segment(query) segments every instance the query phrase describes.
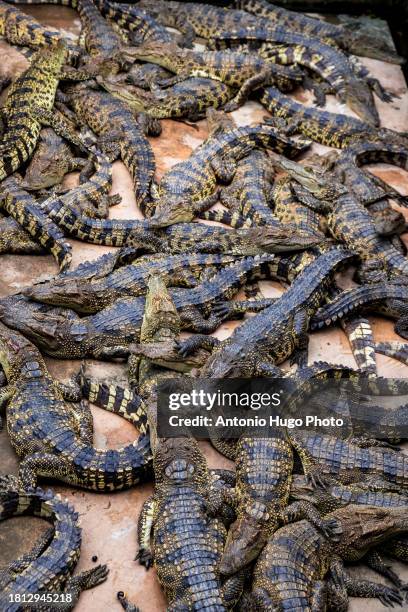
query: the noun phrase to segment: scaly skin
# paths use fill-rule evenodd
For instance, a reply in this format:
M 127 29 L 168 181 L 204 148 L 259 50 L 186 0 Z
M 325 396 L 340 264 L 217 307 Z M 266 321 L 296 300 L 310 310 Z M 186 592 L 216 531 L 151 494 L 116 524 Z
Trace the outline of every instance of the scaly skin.
M 406 455 L 393 450 L 381 448 L 363 448 L 352 442 L 329 435 L 307 433 L 303 431 L 289 431 L 288 435 L 300 457 L 305 474 L 309 478 L 316 481 L 320 478 L 324 481 L 325 477 L 332 477 L 344 484 L 361 481 L 370 482 L 375 486 L 384 488 L 384 481 L 395 484 L 400 487 L 406 487 L 408 482 L 408 467 Z
M 278 301 L 247 321 L 237 328 L 229 338 L 220 344 L 201 371 L 203 377 L 224 378 L 257 375 L 273 370 L 273 366 L 283 362 L 297 349 L 304 348 L 309 321 L 323 300 L 334 271 L 341 263 L 346 264 L 352 257 L 352 252 L 341 249 L 332 249 L 319 257 L 303 270 L 282 297 Z
M 117 204 L 121 201 L 121 195 L 116 195 L 110 196 L 109 193 L 112 187 L 112 166 L 107 156 L 98 151 L 94 151 L 91 156 L 95 169 L 94 174 L 88 179 L 66 193 L 61 195 L 57 194 L 53 195 L 41 203 L 41 208 L 43 212 L 51 217 L 56 214 L 56 210 L 62 211 L 66 209 L 76 211 L 79 216 L 104 218 L 108 216 L 110 206 Z M 76 218 L 76 214 L 72 213 L 72 219 Z
M 401 285 L 390 283 L 374 283 L 370 285 L 364 285 L 342 292 L 332 301 L 328 304 L 322 307 L 316 312 L 311 321 L 311 330 L 319 329 L 332 324 L 338 320 L 348 314 L 352 314 L 364 308 L 373 311 L 379 310 L 379 305 L 386 300 L 400 300 L 404 302 L 408 301 L 408 289 L 405 285 Z
M 146 40 L 154 40 L 166 42 L 170 41 L 172 38 L 171 34 L 164 28 L 159 25 L 147 12 L 139 9 L 139 7 L 116 3 L 112 3 L 105 0 L 96 0 L 95 5 L 106 19 L 117 23 L 119 27 L 129 31 L 133 36 L 138 44 Z M 78 0 L 11 0 L 11 4 L 55 4 L 61 6 L 69 6 L 74 9 L 78 8 Z
M 257 16 L 266 18 L 274 25 L 279 25 L 315 38 L 330 40 L 349 53 L 399 64 L 401 60 L 396 53 L 392 53 L 385 45 L 380 47 L 380 41 L 377 37 L 353 31 L 342 25 L 337 25 L 296 12 L 288 10 L 264 0 L 235 0 L 234 6 Z
M 65 44 L 71 55 L 75 57 L 79 54 L 79 49 L 68 39 L 63 37 L 61 32 L 42 25 L 33 17 L 23 12 L 7 3 L 0 1 L 0 35 L 4 37 L 10 44 L 29 47 L 36 50 L 40 47 L 53 47 L 62 41 Z
M 231 179 L 235 171 L 235 163 L 253 149 L 267 147 L 291 157 L 300 153 L 308 147 L 308 143 L 296 141 L 280 136 L 278 130 L 262 125 L 234 128 L 213 133 L 196 149 L 188 159 L 173 166 L 162 178 L 158 187 L 155 214 L 150 221 L 163 223 L 176 207 L 187 200 L 190 204 L 190 214 L 183 221 L 191 221 L 197 213 L 211 207 L 216 194 L 217 178 L 226 181 Z
M 48 112 L 52 111 L 56 91 L 64 62 L 66 58 L 66 49 L 63 43 L 58 45 L 40 50 L 33 59 L 30 67 L 19 77 L 12 84 L 1 111 L 7 120 L 0 146 L 0 181 L 17 170 L 23 163 L 29 159 L 35 148 L 42 127 L 39 120 L 32 112 L 37 109 Z
M 199 52 L 182 48 L 173 43 L 166 44 L 158 43 L 147 43 L 137 48 L 132 54 L 135 59 L 156 63 L 178 75 L 160 82 L 165 86 L 192 77 L 205 77 L 221 81 L 238 92 L 233 100 L 226 105 L 226 110 L 232 110 L 244 103 L 251 91 L 263 85 L 276 85 L 285 91 L 291 91 L 295 86 L 303 81 L 303 75 L 297 68 L 289 70 L 267 62 L 258 55 L 226 51 L 215 51 Z
M 406 283 L 408 271 L 408 261 L 394 246 L 389 240 L 378 235 L 373 218 L 353 193 L 348 190 L 331 171 L 324 172 L 315 165 L 305 167 L 288 160 L 281 159 L 280 164 L 291 176 L 315 198 L 318 206 L 329 211 L 328 218 L 328 227 L 334 238 L 344 243 L 358 254 L 362 260 L 362 264 L 358 272 L 360 278 L 370 282 L 376 282 L 386 279 L 394 279 L 402 283 Z
M 6 612 L 18 612 L 21 608 L 21 603 L 10 603 L 10 596 L 49 593 L 69 593 L 72 597 L 70 602 L 58 604 L 65 611 L 72 610 L 78 601 L 81 591 L 92 588 L 105 581 L 108 573 L 106 566 L 99 565 L 89 570 L 82 572 L 74 577 L 72 575 L 80 556 L 81 538 L 81 529 L 78 524 L 78 516 L 73 507 L 51 492 L 38 489 L 28 492 L 16 491 L 11 480 L 3 476 L 0 480 L 0 520 L 26 515 L 38 517 L 52 523 L 54 530 L 47 547 L 40 554 L 29 557 L 12 572 L 11 579 L 0 592 L 0 607 Z M 35 607 L 41 612 L 49 611 L 49 606 L 40 602 Z
M 68 101 L 81 123 L 88 125 L 95 133 L 105 138 L 111 145 L 112 141 L 118 145 L 121 159 L 127 167 L 133 180 L 137 204 L 139 204 L 150 197 L 150 189 L 155 169 L 154 156 L 150 145 L 130 109 L 124 104 L 107 93 L 88 89 L 80 86 L 75 86 L 67 90 Z
M 268 156 L 264 151 L 258 150 L 254 150 L 240 162 L 234 177 L 230 185 L 222 189 L 220 196 L 220 202 L 232 212 L 238 212 L 246 219 L 250 219 L 257 225 L 277 225 L 277 220 L 272 211 L 270 206 L 272 183 L 274 175 Z M 311 229 L 307 227 L 307 232 Z
M 203 271 L 218 268 L 232 262 L 233 258 L 221 255 L 200 254 L 170 256 L 164 257 L 160 255 L 143 257 L 129 264 L 113 270 L 105 276 L 90 280 L 86 277 L 82 279 L 79 273 L 75 279 L 70 275 L 66 278 L 58 276 L 51 280 L 33 286 L 23 291 L 24 295 L 30 298 L 43 303 L 70 308 L 80 313 L 95 313 L 112 304 L 115 300 L 126 297 L 144 295 L 147 289 L 147 283 L 150 276 L 154 274 L 159 275 L 169 286 L 192 287 L 197 284 Z
M 70 264 L 72 257 L 71 246 L 65 239 L 63 234 L 59 229 L 47 216 L 42 213 L 33 197 L 28 193 L 22 189 L 18 181 L 14 177 L 9 177 L 1 183 L 0 190 L 0 207 L 11 215 L 39 244 L 52 253 L 56 260 L 61 271 L 65 270 Z
M 364 556 L 369 549 L 387 540 L 390 536 L 398 534 L 407 529 L 407 516 L 405 508 L 377 508 L 373 506 L 350 505 L 330 513 L 326 518 L 337 522 L 342 530 L 342 535 L 338 544 L 322 534 L 309 521 L 302 521 L 280 528 L 271 538 L 261 554 L 255 567 L 252 595 L 253 610 L 278 610 L 297 609 L 308 612 L 326 609 L 323 579 L 329 570 L 337 578 L 337 582 L 347 601 L 347 594 L 380 598 L 384 602 L 402 603 L 402 598 L 396 590 L 367 581 L 354 579 L 347 575 L 340 560 L 356 560 Z
M 66 173 L 82 170 L 86 164 L 86 160 L 82 158 L 74 157 L 66 141 L 54 132 L 53 128 L 43 128 L 40 133 L 39 141 L 29 164 L 26 170 L 21 186 L 28 191 L 37 191 L 61 184 Z
M 145 304 L 145 297 L 126 298 L 118 300 L 95 315 L 81 318 L 71 310 L 32 302 L 21 296 L 11 296 L 0 301 L 0 319 L 9 326 L 22 332 L 50 356 L 65 358 L 100 357 L 128 356 L 130 344 L 139 340 L 140 330 Z M 246 258 L 226 267 L 211 278 L 191 289 L 172 289 L 170 293 L 180 315 L 184 329 L 205 333 L 212 333 L 222 320 L 212 312 L 214 303 L 218 300 L 228 300 L 236 294 L 241 286 L 250 280 L 256 280 L 268 274 L 270 265 L 273 261 L 273 255 Z
M 0 254 L 8 253 L 13 254 L 33 254 L 31 255 L 42 254 L 45 252 L 41 245 L 34 241 L 28 232 L 23 229 L 20 224 L 15 221 L 12 217 L 7 217 L 3 218 L 0 218 Z
M 148 478 L 151 456 L 148 438 L 145 434 L 132 444 L 118 450 L 99 450 L 92 446 L 92 419 L 87 405 L 81 404 L 80 408 L 74 407 L 64 400 L 61 386 L 50 376 L 39 350 L 19 333 L 10 330 L 2 324 L 0 330 L 0 360 L 7 377 L 7 427 L 11 443 L 21 460 L 19 471 L 19 481 L 22 488 L 35 487 L 39 476 L 53 477 L 69 484 L 96 491 L 111 491 L 132 486 Z M 145 433 L 144 414 L 140 414 L 140 429 Z M 21 422 L 26 423 L 22 429 Z
M 301 202 L 293 191 L 291 177 L 284 175 L 276 180 L 273 187 L 272 198 L 274 205 L 274 214 L 279 221 L 284 224 L 292 224 L 300 229 L 304 229 L 309 231 L 313 231 L 316 235 L 323 234 L 327 231 L 327 223 L 323 215 L 311 209 Z
M 106 79 L 98 80 L 100 85 L 115 97 L 124 102 L 135 111 L 145 113 L 149 116 L 157 119 L 185 117 L 193 121 L 198 119 L 204 115 L 207 108 L 218 108 L 224 106 L 233 96 L 233 91 L 228 86 L 221 82 L 206 78 L 195 77 L 187 79 L 168 88 L 159 90 L 146 91 L 137 87 L 128 87 L 122 83 Z
M 283 94 L 276 87 L 268 87 L 260 94 L 260 102 L 275 117 L 287 120 L 291 130 L 300 132 L 305 136 L 318 143 L 337 148 L 343 148 L 361 138 L 377 140 L 387 139 L 391 141 L 401 139 L 400 135 L 395 131 L 384 128 L 375 130 L 369 124 L 349 116 L 330 112 L 306 106 Z

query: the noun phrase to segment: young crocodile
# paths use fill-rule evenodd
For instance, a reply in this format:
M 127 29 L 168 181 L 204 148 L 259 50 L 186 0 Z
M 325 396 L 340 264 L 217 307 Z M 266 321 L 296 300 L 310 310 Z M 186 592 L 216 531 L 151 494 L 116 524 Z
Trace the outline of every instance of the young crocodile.
M 6 404 L 7 426 L 11 443 L 21 460 L 19 471 L 19 483 L 25 489 L 36 486 L 38 476 L 53 477 L 69 484 L 97 491 L 111 491 L 132 486 L 150 477 L 151 454 L 148 437 L 145 433 L 145 420 L 144 413 L 140 415 L 139 429 L 144 433 L 137 441 L 118 450 L 104 450 L 93 448 L 93 435 L 92 418 L 88 405 L 83 403 L 74 407 L 64 400 L 64 394 L 72 400 L 72 390 L 67 394 L 62 385 L 52 378 L 38 349 L 20 334 L 0 324 L 0 362 L 6 374 L 8 385 L 2 393 L 2 400 Z
M 310 145 L 306 141 L 295 141 L 282 136 L 274 129 L 261 124 L 259 125 L 236 128 L 214 132 L 196 149 L 188 159 L 173 166 L 161 179 L 156 197 L 156 204 L 155 213 L 150 221 L 162 223 L 183 201 L 188 201 L 190 205 L 190 216 L 183 221 L 191 221 L 198 212 L 208 209 L 215 202 L 218 195 L 216 191 L 217 179 L 227 182 L 233 177 L 236 167 L 236 162 L 255 148 L 271 148 L 288 156 L 292 157 L 302 152 Z
M 0 110 L 0 114 L 5 120 L 5 127 L 0 146 L 0 181 L 17 170 L 23 163 L 29 159 L 35 148 L 41 129 L 41 120 L 50 115 L 54 104 L 55 95 L 66 57 L 66 47 L 62 42 L 55 46 L 41 49 L 34 57 L 30 66 L 21 76 L 16 79 L 9 90 L 3 106 Z
M 363 32 L 355 31 L 342 25 L 333 24 L 326 21 L 280 7 L 265 0 L 234 0 L 234 6 L 257 16 L 268 19 L 272 24 L 287 28 L 321 40 L 330 41 L 351 54 L 373 58 L 394 63 L 401 63 L 401 59 L 387 44 L 381 45 L 382 41 L 377 37 Z
M 400 141 L 403 137 L 393 130 L 384 128 L 376 129 L 364 121 L 338 113 L 334 113 L 306 106 L 283 94 L 275 87 L 268 87 L 260 93 L 260 103 L 277 118 L 285 119 L 288 123 L 287 133 L 301 132 L 305 136 L 318 143 L 337 148 L 344 148 L 353 142 L 362 138 L 376 140 Z
M 113 144 L 119 149 L 121 158 L 132 176 L 135 191 L 136 201 L 139 204 L 150 197 L 150 189 L 155 169 L 155 163 L 153 151 L 139 124 L 128 107 L 108 93 L 97 91 L 80 85 L 68 88 L 64 93 L 67 101 L 74 111 L 80 123 L 87 125 L 100 137 L 98 143 L 102 146 L 104 140 L 109 147 Z
M 45 215 L 38 208 L 35 201 L 31 195 L 22 189 L 18 180 L 14 177 L 10 176 L 0 184 L 0 208 L 8 212 L 36 241 L 53 254 L 58 264 L 61 271 L 65 270 L 70 264 L 72 257 L 72 247 L 65 239 L 63 234 L 58 227 Z
M 33 302 L 22 296 L 11 296 L 0 299 L 0 319 L 12 328 L 22 332 L 50 356 L 65 358 L 82 358 L 88 356 L 98 358 L 117 356 L 128 357 L 130 343 L 139 341 L 141 324 L 146 301 L 143 296 L 118 300 L 95 315 L 80 318 L 74 311 Z M 249 281 L 264 277 L 269 274 L 269 268 L 273 263 L 273 254 L 246 258 L 226 267 L 209 279 L 191 289 L 177 288 L 170 292 L 181 318 L 183 329 L 196 331 L 202 333 L 210 333 L 218 327 L 222 319 L 213 313 L 213 304 L 218 300 L 228 300 L 236 294 L 241 286 Z
M 0 1 L 0 35 L 3 37 L 11 44 L 23 47 L 29 47 L 37 51 L 41 47 L 52 47 L 61 42 L 65 45 L 72 59 L 76 58 L 79 54 L 79 48 L 74 45 L 70 39 L 64 37 L 61 31 L 42 26 L 34 17 L 23 12 L 7 3 Z
M 35 241 L 33 239 L 27 231 L 22 228 L 20 224 L 11 217 L 0 217 L 0 254 L 10 253 L 21 254 L 30 254 L 34 255 L 39 254 L 44 254 L 45 251 L 41 245 Z
M 43 128 L 40 133 L 39 141 L 29 164 L 25 172 L 24 179 L 21 184 L 22 188 L 28 191 L 39 191 L 60 184 L 67 173 L 81 170 L 87 165 L 87 160 L 79 157 L 74 157 L 68 144 L 51 128 Z
M 369 549 L 406 530 L 408 523 L 406 508 L 377 508 L 373 506 L 350 505 L 330 513 L 326 518 L 337 521 L 341 527 L 342 535 L 339 542 L 334 542 L 316 529 L 309 521 L 300 521 L 281 528 L 271 538 L 261 554 L 255 566 L 251 597 L 247 609 L 255 610 L 264 609 L 298 609 L 303 611 L 324 610 L 326 606 L 326 590 L 324 579 L 330 569 L 331 580 L 335 581 L 336 609 L 347 610 L 348 604 L 348 594 L 363 597 L 377 597 L 386 604 L 402 603 L 402 597 L 398 592 L 386 586 L 349 576 L 342 565 L 344 560 L 357 560 L 364 556 Z
M 284 91 L 291 91 L 295 86 L 303 81 L 303 75 L 296 67 L 291 69 L 269 63 L 258 55 L 226 51 L 210 51 L 200 52 L 182 48 L 173 43 L 164 44 L 160 43 L 146 43 L 135 50 L 132 56 L 139 60 L 156 63 L 177 75 L 158 83 L 162 86 L 167 86 L 191 77 L 205 77 L 221 81 L 230 87 L 237 91 L 235 97 L 224 106 L 226 111 L 234 110 L 244 103 L 252 90 L 265 85 L 276 85 Z
M 45 540 L 39 543 L 31 553 L 18 560 L 9 567 L 7 583 L 2 585 L 0 593 L 0 607 L 5 612 L 16 612 L 22 609 L 18 599 L 32 595 L 65 593 L 64 610 L 73 610 L 83 590 L 93 588 L 106 580 L 108 573 L 108 567 L 99 565 L 76 575 L 72 575 L 80 556 L 81 538 L 81 529 L 78 524 L 78 514 L 73 507 L 52 492 L 36 489 L 26 492 L 17 489 L 13 478 L 0 477 L 0 521 L 15 517 L 30 515 L 44 519 L 53 524 L 52 534 Z M 35 607 L 41 612 L 45 612 L 50 608 L 39 600 Z
M 156 274 L 170 286 L 175 287 L 193 287 L 199 282 L 201 273 L 210 271 L 233 262 L 234 258 L 223 255 L 213 254 L 191 254 L 187 255 L 161 256 L 163 255 L 141 257 L 129 264 L 121 266 L 102 277 L 98 275 L 96 279 L 81 278 L 80 274 L 74 279 L 72 273 L 65 278 L 60 275 L 51 280 L 34 285 L 23 291 L 23 295 L 40 302 L 70 308 L 80 313 L 95 313 L 112 304 L 116 300 L 126 297 L 144 295 L 147 289 L 147 283 L 150 276 Z
M 304 268 L 281 298 L 263 311 L 240 325 L 229 338 L 217 346 L 214 338 L 210 341 L 216 348 L 200 373 L 204 377 L 226 378 L 255 375 L 262 376 L 275 375 L 275 366 L 291 356 L 295 350 L 299 352 L 307 347 L 307 331 L 310 319 L 323 300 L 334 271 L 341 264 L 345 264 L 354 256 L 350 251 L 334 248 L 321 255 Z M 202 343 L 207 348 L 209 340 L 201 336 L 197 338 L 187 339 L 181 346 L 182 353 L 188 353 Z M 220 308 L 224 312 L 224 305 Z

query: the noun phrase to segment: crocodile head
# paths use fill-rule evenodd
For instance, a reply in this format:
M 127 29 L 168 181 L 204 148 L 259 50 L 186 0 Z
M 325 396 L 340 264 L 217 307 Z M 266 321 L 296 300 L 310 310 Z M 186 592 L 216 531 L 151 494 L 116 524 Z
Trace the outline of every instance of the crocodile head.
M 187 222 L 191 222 L 195 216 L 194 208 L 191 202 L 187 200 L 183 200 L 179 201 L 159 202 L 156 206 L 154 215 L 148 219 L 149 226 L 153 228 L 158 228 L 167 227 L 178 223 Z
M 354 33 L 347 27 L 347 34 L 345 42 L 347 47 L 347 50 L 354 55 L 371 58 L 389 63 L 398 64 L 404 64 L 405 61 L 403 57 L 397 55 L 394 49 L 384 40 L 379 36 L 358 30 Z
M 251 512 L 252 508 L 248 507 L 244 515 L 240 517 L 230 526 L 224 551 L 221 561 L 220 568 L 221 573 L 227 575 L 234 574 L 252 561 L 257 558 L 267 540 L 267 526 L 269 531 L 271 527 L 266 509 L 254 508 L 254 512 Z
M 315 246 L 326 240 L 325 236 L 313 232 L 303 231 L 294 225 L 287 224 L 281 227 L 277 226 L 265 226 L 250 228 L 247 229 L 245 235 L 249 243 L 255 247 L 257 253 L 274 253 L 301 250 Z
M 163 42 L 147 41 L 147 42 L 126 52 L 127 56 L 133 60 L 135 60 L 157 64 L 169 70 L 174 73 L 177 73 L 184 67 L 187 51 L 178 46 L 175 42 Z
M 325 175 L 323 169 L 323 165 L 320 169 L 320 161 L 313 159 L 313 165 L 298 163 L 283 157 L 274 158 L 275 165 L 286 172 L 292 178 L 320 201 L 333 201 L 338 197 L 347 191 L 345 187 L 339 183 L 333 180 L 332 175 Z M 326 161 L 322 157 L 322 165 Z
M 68 50 L 63 40 L 61 40 L 56 44 L 49 47 L 44 47 L 39 50 L 36 55 L 36 66 L 40 68 L 44 68 L 45 71 L 59 76 L 63 65 L 66 61 L 68 57 Z M 34 63 L 33 59 L 31 63 Z
M 32 160 L 26 172 L 24 179 L 21 184 L 22 187 L 30 191 L 41 190 L 59 184 L 68 170 L 68 166 L 69 158 L 71 154 L 68 146 L 63 139 L 56 134 L 51 128 L 47 128 L 41 131 L 40 141 Z
M 371 90 L 363 78 L 359 80 L 354 80 L 350 83 L 347 83 L 345 87 L 344 100 L 348 107 L 352 110 L 365 122 L 371 126 L 378 127 L 380 123 L 378 114 L 372 94 Z
M 203 482 L 206 471 L 206 461 L 199 448 L 196 441 L 192 438 L 184 437 L 176 438 L 160 439 L 155 452 L 154 461 L 154 471 L 157 484 L 178 485 L 189 482 Z
M 392 507 L 386 508 L 351 504 L 334 512 L 332 516 L 339 520 L 343 529 L 342 542 L 346 547 L 349 546 L 355 550 L 364 551 L 377 545 L 393 536 L 408 530 L 408 513 L 406 507 Z

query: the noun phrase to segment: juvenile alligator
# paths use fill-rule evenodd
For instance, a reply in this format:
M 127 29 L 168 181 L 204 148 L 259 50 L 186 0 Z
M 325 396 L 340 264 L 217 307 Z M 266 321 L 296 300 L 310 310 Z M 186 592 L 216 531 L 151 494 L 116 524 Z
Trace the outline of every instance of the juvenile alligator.
M 22 228 L 20 224 L 15 221 L 12 217 L 0 217 L 0 254 L 10 253 L 23 254 L 42 254 L 45 252 L 42 246 L 34 240 L 32 238 L 28 232 Z
M 177 75 L 158 83 L 162 86 L 172 85 L 187 78 L 196 77 L 206 77 L 220 81 L 237 91 L 235 97 L 225 107 L 226 111 L 234 110 L 244 103 L 252 90 L 265 85 L 276 85 L 284 91 L 291 91 L 295 86 L 303 82 L 303 74 L 296 67 L 290 69 L 269 63 L 258 55 L 252 54 L 227 51 L 212 51 L 200 52 L 182 48 L 173 43 L 164 44 L 160 43 L 146 43 L 135 50 L 131 55 L 139 60 L 156 63 Z
M 340 264 L 346 265 L 353 257 L 352 252 L 342 249 L 331 249 L 318 257 L 304 268 L 281 298 L 267 308 L 238 327 L 228 339 L 216 346 L 214 339 L 210 341 L 215 348 L 214 352 L 201 371 L 201 376 L 220 378 L 253 376 L 273 376 L 276 370 L 275 366 L 281 363 L 296 351 L 300 354 L 307 346 L 307 331 L 310 319 L 324 299 L 333 273 Z M 207 348 L 209 341 L 199 336 L 181 343 L 181 353 L 188 353 L 202 343 Z M 224 310 L 222 304 L 220 310 Z
M 0 146 L 0 181 L 17 170 L 23 163 L 29 159 L 35 148 L 41 129 L 41 120 L 50 115 L 53 107 L 56 90 L 60 79 L 67 52 L 64 43 L 59 43 L 58 45 L 42 49 L 35 55 L 29 68 L 13 82 L 3 106 L 0 111 L 5 127 Z
M 87 160 L 79 157 L 74 157 L 68 144 L 51 128 L 43 128 L 40 133 L 39 141 L 29 164 L 25 172 L 24 179 L 21 184 L 22 188 L 31 191 L 39 191 L 60 184 L 67 173 L 81 170 L 87 165 Z
M 391 141 L 401 141 L 401 135 L 394 131 L 386 128 L 375 129 L 368 123 L 342 114 L 334 113 L 303 105 L 292 98 L 283 94 L 275 87 L 267 87 L 260 95 L 260 102 L 275 117 L 285 119 L 288 123 L 288 133 L 300 132 L 305 136 L 318 143 L 337 148 L 344 148 L 353 142 L 362 138 L 366 139 L 380 140 L 387 139 Z
M 45 215 L 41 212 L 32 196 L 21 188 L 19 181 L 13 177 L 9 177 L 0 184 L 0 208 L 10 214 L 30 236 L 48 251 L 52 253 L 56 260 L 61 271 L 69 267 L 72 257 L 72 247 L 65 239 L 63 234 L 55 224 Z
M 70 308 L 80 313 L 95 313 L 112 304 L 115 300 L 132 296 L 145 295 L 147 288 L 147 283 L 151 275 L 157 275 L 169 285 L 175 287 L 193 287 L 199 282 L 201 273 L 211 271 L 233 262 L 233 258 L 224 255 L 198 254 L 162 256 L 147 256 L 139 258 L 131 263 L 115 269 L 104 276 L 97 275 L 96 279 L 81 278 L 80 274 L 74 279 L 72 273 L 66 277 L 60 275 L 51 280 L 34 285 L 23 291 L 23 295 L 40 302 Z
M 98 91 L 79 85 L 66 89 L 65 96 L 67 101 L 74 111 L 80 123 L 87 125 L 99 136 L 98 146 L 104 143 L 109 146 L 115 145 L 119 150 L 121 158 L 132 176 L 137 205 L 150 197 L 150 189 L 155 169 L 154 154 L 148 141 L 134 116 L 128 107 L 108 93 Z
M 341 610 L 348 610 L 348 595 L 363 597 L 376 597 L 388 605 L 401 604 L 403 599 L 399 592 L 392 588 L 365 580 L 353 578 L 344 570 L 343 561 L 357 560 L 364 556 L 369 549 L 387 540 L 390 536 L 399 534 L 407 529 L 407 516 L 405 508 L 377 508 L 373 506 L 350 505 L 330 513 L 325 518 L 339 522 L 342 531 L 342 535 L 339 542 L 334 542 L 316 529 L 309 521 L 300 521 L 281 528 L 270 539 L 260 556 L 255 567 L 251 597 L 247 604 L 247 609 L 255 610 L 264 609 L 288 609 L 295 606 L 303 611 L 322 610 L 326 608 L 326 594 L 331 605 Z M 330 584 L 325 586 L 324 579 L 330 569 Z
M 145 113 L 149 116 L 157 119 L 185 117 L 192 121 L 203 117 L 207 108 L 218 108 L 224 106 L 233 96 L 233 90 L 223 83 L 209 78 L 194 77 L 187 79 L 168 88 L 158 90 L 156 86 L 153 91 L 146 91 L 138 87 L 128 87 L 124 83 L 106 79 L 98 79 L 99 84 L 111 94 L 128 105 L 132 110 Z
M 385 44 L 377 37 L 348 28 L 344 26 L 331 23 L 280 7 L 265 0 L 235 0 L 234 4 L 236 8 L 245 10 L 254 15 L 268 19 L 273 26 L 278 25 L 325 41 L 329 40 L 351 54 L 373 58 L 394 63 L 401 63 L 401 58 Z
M 13 296 L 0 299 L 0 320 L 10 327 L 23 333 L 50 356 L 65 358 L 80 358 L 87 357 L 104 358 L 128 356 L 130 344 L 139 340 L 141 324 L 145 306 L 145 300 L 143 296 L 118 300 L 95 315 L 80 318 L 74 311 L 33 302 L 22 296 Z M 229 299 L 238 292 L 239 288 L 247 282 L 268 276 L 270 266 L 273 262 L 273 255 L 246 258 L 226 267 L 209 279 L 191 289 L 171 289 L 170 294 L 180 315 L 183 329 L 196 331 L 202 333 L 210 333 L 216 329 L 223 320 L 212 312 L 215 301 Z
M 74 406 L 64 400 L 64 394 L 72 400 L 72 388 L 68 395 L 62 385 L 52 378 L 38 349 L 23 336 L 0 324 L 0 360 L 7 377 L 8 384 L 2 398 L 6 401 L 7 427 L 11 443 L 21 460 L 19 471 L 19 483 L 25 489 L 36 486 L 38 476 L 52 477 L 72 485 L 97 491 L 110 491 L 129 487 L 149 478 L 151 457 L 149 440 L 145 433 L 145 413 L 141 413 L 139 427 L 143 434 L 137 441 L 118 450 L 103 450 L 94 448 L 92 418 L 88 404 L 82 403 Z
M 161 179 L 156 197 L 156 204 L 155 213 L 152 219 L 161 223 L 183 202 L 187 200 L 190 204 L 190 216 L 183 221 L 191 221 L 196 214 L 209 208 L 213 205 L 218 197 L 216 190 L 217 179 L 224 182 L 230 181 L 235 173 L 237 161 L 248 154 L 254 148 L 271 148 L 289 157 L 293 157 L 306 149 L 310 143 L 303 141 L 295 141 L 280 135 L 278 130 L 262 124 L 214 132 L 196 149 L 188 159 L 173 166 Z
M 0 1 L 0 35 L 13 45 L 29 47 L 36 50 L 40 47 L 52 47 L 61 42 L 65 45 L 73 59 L 77 57 L 80 49 L 67 38 L 58 30 L 54 30 L 49 27 L 45 27 L 38 22 L 34 17 L 25 13 L 5 2 Z
M 12 479 L 3 476 L 0 480 L 0 521 L 15 517 L 30 515 L 44 519 L 53 524 L 53 532 L 43 551 L 40 543 L 37 549 L 37 554 L 31 554 L 11 565 L 10 579 L 0 592 L 0 607 L 6 612 L 16 612 L 22 609 L 21 603 L 17 603 L 22 596 L 63 593 L 67 595 L 63 610 L 73 610 L 83 590 L 93 588 L 106 580 L 108 573 L 107 565 L 99 565 L 74 576 L 72 575 L 80 556 L 81 538 L 81 529 L 78 524 L 78 514 L 73 507 L 50 491 L 36 489 L 29 492 L 18 491 Z M 45 612 L 50 607 L 39 603 L 35 609 Z

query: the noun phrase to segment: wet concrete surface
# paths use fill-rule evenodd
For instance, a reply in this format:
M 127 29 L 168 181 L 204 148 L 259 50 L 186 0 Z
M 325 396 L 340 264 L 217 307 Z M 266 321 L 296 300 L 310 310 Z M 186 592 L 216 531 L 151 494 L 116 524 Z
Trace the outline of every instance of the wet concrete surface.
M 108 580 L 104 584 L 82 594 L 77 608 L 78 612 L 99 612 L 103 610 L 120 610 L 115 593 L 121 589 L 145 612 L 160 612 L 165 609 L 166 603 L 157 581 L 154 568 L 147 571 L 134 560 L 137 551 L 136 538 L 136 522 L 144 501 L 152 492 L 152 484 L 141 485 L 129 491 L 111 494 L 98 494 L 43 481 L 42 487 L 51 486 L 70 501 L 79 513 L 83 532 L 82 555 L 76 571 L 89 568 L 93 565 L 92 558 L 96 554 L 99 563 L 107 563 L 110 569 Z M 175 163 L 188 157 L 193 149 L 200 144 L 207 134 L 205 122 L 199 122 L 196 128 L 176 121 L 163 121 L 163 134 L 158 138 L 150 139 L 157 159 L 157 179 Z M 408 130 L 408 95 L 406 85 L 400 68 L 373 60 L 363 61 L 386 88 L 399 96 L 389 105 L 376 99 L 383 126 L 403 130 Z M 0 296 L 14 293 L 32 282 L 57 273 L 56 265 L 52 256 L 15 256 L 3 255 L 1 259 Z M 30 549 L 36 539 L 47 527 L 47 523 L 38 519 L 20 518 L 0 523 L 0 567 Z M 311 334 L 309 361 L 321 360 L 355 366 L 347 339 L 339 327 Z M 134 440 L 137 433 L 131 425 L 119 417 L 93 407 L 95 431 L 95 446 L 102 448 L 116 448 Z M 113 172 L 113 193 L 120 193 L 123 199 L 121 204 L 112 209 L 110 216 L 120 218 L 141 218 L 141 212 L 136 208 L 130 176 L 121 162 L 115 162 Z M 52 27 L 61 27 L 75 35 L 79 30 L 79 22 L 73 10 L 47 6 L 23 8 Z M 86 366 L 89 373 L 100 379 L 126 384 L 126 371 L 124 365 L 87 360 Z M 402 170 L 382 164 L 371 167 L 372 171 L 403 193 L 408 193 L 408 174 Z M 0 434 L 0 472 L 18 474 L 18 461 L 4 430 Z M 92 259 L 114 249 L 73 241 L 73 267 L 87 259 Z M 0 59 L 13 75 L 26 68 L 26 59 L 0 40 Z M 239 126 L 259 121 L 268 113 L 255 102 L 250 102 L 233 114 Z M 377 358 L 380 375 L 392 377 L 408 377 L 408 367 L 379 354 Z M 65 380 L 78 370 L 81 362 L 47 359 L 47 363 L 52 374 L 58 379 Z M 401 339 L 393 332 L 393 322 L 378 318 L 371 318 L 376 341 Z M 385 610 L 377 600 L 353 599 L 350 608 L 353 612 Z M 231 467 L 230 463 L 204 441 L 202 445 L 211 467 Z M 354 114 L 329 95 L 326 109 L 352 115 Z M 227 322 L 220 327 L 215 335 L 222 339 L 229 335 L 238 322 Z M 278 295 L 277 283 L 263 283 L 262 290 L 265 296 Z M 355 570 L 359 575 L 378 581 L 382 579 L 367 569 L 359 567 Z M 400 564 L 392 563 L 402 578 L 408 581 L 408 570 Z M 311 96 L 305 92 L 299 92 L 298 99 L 307 104 L 311 104 Z M 315 144 L 312 150 L 319 152 L 329 150 L 325 147 Z M 67 182 L 74 184 L 77 180 L 76 175 L 70 175 Z

